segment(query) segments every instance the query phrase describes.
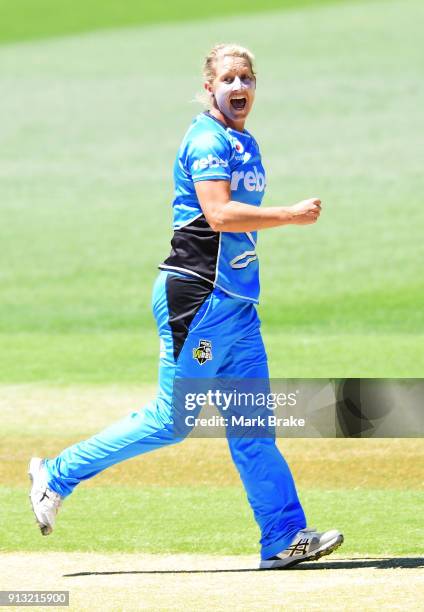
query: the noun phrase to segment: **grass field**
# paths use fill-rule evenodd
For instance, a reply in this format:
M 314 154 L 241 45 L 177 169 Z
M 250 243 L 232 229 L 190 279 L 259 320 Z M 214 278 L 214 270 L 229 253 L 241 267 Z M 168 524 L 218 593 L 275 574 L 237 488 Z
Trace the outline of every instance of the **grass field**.
M 136 610 L 143 609 L 228 610 L 229 601 L 233 610 L 280 609 L 309 610 L 341 610 L 414 609 L 423 596 L 422 522 L 424 451 L 422 440 L 279 440 L 279 444 L 292 467 L 310 524 L 342 528 L 346 538 L 342 549 L 327 560 L 306 564 L 287 573 L 257 572 L 259 535 L 223 440 L 189 439 L 183 444 L 118 465 L 82 485 L 64 504 L 54 533 L 47 538 L 41 537 L 34 523 L 27 498 L 26 463 L 31 454 L 53 455 L 66 445 L 99 429 L 146 400 L 153 389 L 110 387 L 48 388 L 43 385 L 2 386 L 1 390 L 2 438 L 0 444 L 0 509 L 0 559 L 2 589 L 69 589 L 72 610 Z
M 50 538 L 41 538 L 33 523 L 28 504 L 26 469 L 28 457 L 35 453 L 52 457 L 64 447 L 95 432 L 126 414 L 149 397 L 149 393 L 140 389 L 124 391 L 114 387 L 57 389 L 34 386 L 2 387 L 1 403 L 3 438 L 0 444 L 0 506 L 7 518 L 0 526 L 0 551 L 84 551 L 166 553 L 251 554 L 258 550 L 258 532 L 224 440 L 189 439 L 182 444 L 149 454 L 114 467 L 81 486 L 65 504 L 55 533 Z M 420 440 L 344 440 L 292 440 L 279 440 L 280 447 L 293 469 L 310 524 L 325 525 L 330 521 L 346 533 L 343 555 L 416 555 L 422 551 L 422 525 L 420 509 L 423 503 L 424 446 Z
M 266 231 L 260 237 L 263 330 L 273 377 L 422 377 L 424 366 L 422 205 L 424 150 L 422 146 L 424 91 L 422 76 L 424 5 L 418 0 L 262 2 L 263 13 L 250 0 L 236 7 L 220 0 L 208 6 L 189 0 L 145 6 L 136 2 L 62 2 L 59 10 L 52 0 L 12 2 L 0 0 L 1 145 L 0 152 L 0 291 L 0 539 L 2 588 L 70 588 L 73 609 L 229 609 L 281 609 L 411 609 L 422 599 L 422 524 L 424 453 L 422 440 L 279 440 L 279 444 L 293 470 L 311 525 L 342 528 L 347 540 L 334 561 L 308 565 L 312 572 L 244 574 L 256 567 L 259 535 L 223 440 L 195 440 L 120 464 L 81 486 L 65 504 L 54 535 L 41 539 L 34 525 L 27 497 L 26 465 L 30 455 L 50 456 L 144 404 L 155 392 L 158 342 L 150 309 L 150 294 L 158 263 L 167 255 L 171 235 L 172 163 L 181 138 L 198 107 L 192 100 L 200 85 L 200 60 L 214 42 L 237 39 L 257 54 L 258 96 L 248 127 L 260 142 L 268 175 L 266 205 L 288 204 L 312 195 L 321 196 L 325 209 L 317 226 Z
M 0 167 L 2 184 L 0 242 L 2 246 L 0 325 L 0 381 L 7 382 L 150 384 L 156 377 L 157 338 L 150 310 L 150 294 L 157 264 L 167 255 L 171 234 L 172 162 L 182 135 L 199 106 L 191 102 L 200 85 L 200 59 L 216 40 L 233 39 L 235 29 L 258 55 L 258 98 L 249 126 L 261 144 L 268 173 L 267 204 L 290 203 L 317 193 L 324 201 L 324 212 L 317 226 L 266 231 L 261 234 L 259 248 L 262 265 L 262 302 L 260 308 L 273 376 L 309 377 L 346 376 L 419 377 L 423 371 L 423 337 L 422 228 L 423 152 L 421 144 L 423 91 L 420 69 L 423 47 L 419 26 L 422 2 L 338 3 L 293 10 L 184 23 L 156 25 L 0 46 L 0 72 L 3 84 L 0 112 L 10 120 L 3 122 Z
M 40 0 L 35 4 L 30 0 L 20 0 L 19 5 L 8 0 L 0 0 L 1 21 L 0 26 L 0 42 L 8 42 L 60 36 L 81 32 L 129 26 L 138 26 L 152 23 L 177 22 L 210 18 L 218 15 L 223 16 L 258 12 L 258 4 L 253 0 L 245 0 L 242 6 L 236 6 L 223 0 L 215 0 L 213 4 L 198 3 L 191 0 L 164 0 L 159 3 L 146 4 L 133 0 L 117 3 L 112 0 L 73 0 L 63 0 L 59 6 L 54 0 Z M 261 0 L 260 11 L 317 6 L 327 3 L 334 4 L 346 2 L 346 0 Z M 21 18 L 25 13 L 25 19 Z

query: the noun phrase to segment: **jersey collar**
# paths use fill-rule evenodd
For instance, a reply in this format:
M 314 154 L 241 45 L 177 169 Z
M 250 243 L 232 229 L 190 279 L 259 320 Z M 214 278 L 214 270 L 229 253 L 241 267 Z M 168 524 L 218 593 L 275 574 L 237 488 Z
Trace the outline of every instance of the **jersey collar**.
M 237 132 L 237 130 L 233 130 L 230 126 L 228 126 L 218 119 L 211 114 L 210 111 L 207 110 L 202 113 L 211 119 L 216 122 L 220 125 L 226 130 L 230 130 L 234 132 Z M 242 133 L 248 133 L 247 130 L 244 129 Z

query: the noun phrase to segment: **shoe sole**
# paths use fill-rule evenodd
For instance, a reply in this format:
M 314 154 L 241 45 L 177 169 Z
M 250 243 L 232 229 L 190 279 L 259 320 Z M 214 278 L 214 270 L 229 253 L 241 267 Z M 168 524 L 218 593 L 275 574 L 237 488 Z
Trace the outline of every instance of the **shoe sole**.
M 43 524 L 39 521 L 34 508 L 31 495 L 32 490 L 34 481 L 32 473 L 33 466 L 35 462 L 33 457 L 29 463 L 28 473 L 31 483 L 31 490 L 29 496 L 31 506 L 36 522 L 40 529 L 42 535 L 45 536 L 49 535 L 53 529 L 48 525 Z M 40 464 L 38 462 L 38 469 Z
M 264 570 L 281 570 L 291 568 L 300 563 L 307 561 L 313 561 L 330 554 L 342 545 L 344 537 L 341 533 L 335 540 L 325 545 L 320 549 L 318 549 L 312 553 L 304 556 L 304 557 L 287 561 L 286 559 L 269 561 L 261 561 L 259 569 Z

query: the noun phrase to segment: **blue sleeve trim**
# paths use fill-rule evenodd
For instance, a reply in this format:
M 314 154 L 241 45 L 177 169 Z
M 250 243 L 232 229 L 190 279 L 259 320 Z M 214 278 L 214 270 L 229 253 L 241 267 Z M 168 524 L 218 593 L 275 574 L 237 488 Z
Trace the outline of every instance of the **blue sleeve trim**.
M 213 174 L 209 175 L 200 175 L 197 177 L 193 176 L 192 179 L 194 183 L 197 182 L 209 180 L 225 180 L 230 181 L 230 175 L 222 175 Z

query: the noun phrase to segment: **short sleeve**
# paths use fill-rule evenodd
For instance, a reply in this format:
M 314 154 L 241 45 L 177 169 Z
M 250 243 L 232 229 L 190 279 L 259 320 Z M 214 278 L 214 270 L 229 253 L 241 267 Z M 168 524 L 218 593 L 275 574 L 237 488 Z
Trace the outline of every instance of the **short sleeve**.
M 230 167 L 230 158 L 232 151 L 230 143 L 222 135 L 212 132 L 205 132 L 193 136 L 187 144 L 186 168 L 191 175 L 193 182 L 205 180 L 230 180 L 231 176 Z

